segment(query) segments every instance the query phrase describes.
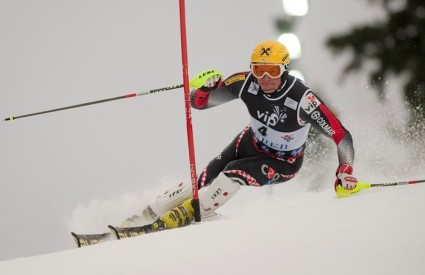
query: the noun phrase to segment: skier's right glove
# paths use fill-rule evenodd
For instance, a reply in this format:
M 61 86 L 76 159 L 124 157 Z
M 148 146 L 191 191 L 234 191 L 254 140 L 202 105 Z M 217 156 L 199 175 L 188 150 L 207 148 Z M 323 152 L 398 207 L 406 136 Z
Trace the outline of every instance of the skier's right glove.
M 210 91 L 214 90 L 220 86 L 222 82 L 223 77 L 220 71 L 215 69 L 211 69 L 213 70 L 206 70 L 200 73 L 191 80 L 189 84 L 192 87 L 203 92 L 209 93 Z

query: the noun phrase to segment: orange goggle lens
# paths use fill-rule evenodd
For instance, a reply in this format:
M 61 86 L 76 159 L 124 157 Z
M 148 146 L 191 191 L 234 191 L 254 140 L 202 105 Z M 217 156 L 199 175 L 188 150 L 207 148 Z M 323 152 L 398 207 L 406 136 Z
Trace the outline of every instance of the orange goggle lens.
M 257 78 L 262 78 L 267 74 L 270 78 L 275 79 L 280 77 L 286 69 L 284 65 L 280 64 L 252 64 L 251 67 L 252 74 Z

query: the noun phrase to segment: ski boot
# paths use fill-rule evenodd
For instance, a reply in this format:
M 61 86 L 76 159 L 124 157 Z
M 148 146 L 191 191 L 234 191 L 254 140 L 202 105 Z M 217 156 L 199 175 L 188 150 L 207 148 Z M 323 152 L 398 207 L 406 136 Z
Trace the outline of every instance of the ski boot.
M 188 199 L 185 201 L 180 205 L 168 211 L 164 214 L 162 215 L 160 219 L 164 224 L 167 229 L 177 228 L 185 226 L 189 224 L 193 221 L 194 217 L 194 209 L 192 205 L 192 199 Z

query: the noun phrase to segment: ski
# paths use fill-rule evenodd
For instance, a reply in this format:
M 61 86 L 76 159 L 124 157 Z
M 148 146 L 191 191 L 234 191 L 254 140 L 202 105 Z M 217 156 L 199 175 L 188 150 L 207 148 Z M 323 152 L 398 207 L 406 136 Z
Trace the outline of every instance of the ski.
M 162 231 L 167 229 L 161 219 L 157 219 L 155 222 L 141 226 L 127 227 L 123 227 L 108 225 L 110 232 L 103 233 L 97 234 L 78 234 L 71 232 L 78 247 L 85 247 L 112 240 L 118 240 L 126 238 L 134 237 L 156 232 Z M 213 212 L 209 215 L 207 217 L 203 217 L 203 221 L 208 221 L 216 219 L 222 216 Z
M 166 229 L 162 221 L 159 219 L 153 223 L 141 226 L 129 227 L 116 227 L 111 225 L 107 225 L 111 232 L 96 234 L 77 234 L 71 231 L 71 234 L 76 242 L 76 243 L 79 248 L 105 242 L 105 241 L 116 240 L 138 236 L 161 231 Z
M 71 233 L 76 243 L 79 248 L 104 242 L 106 241 L 115 240 L 117 239 L 116 236 L 113 232 L 102 233 L 98 234 L 79 234 L 72 232 Z
M 117 239 L 128 238 L 143 235 L 149 233 L 157 232 L 163 230 L 165 230 L 165 227 L 158 228 L 154 228 L 153 225 L 155 224 L 148 224 L 148 225 L 132 227 L 115 227 L 111 225 L 108 225 L 108 228 L 112 230 L 112 232 L 114 232 Z

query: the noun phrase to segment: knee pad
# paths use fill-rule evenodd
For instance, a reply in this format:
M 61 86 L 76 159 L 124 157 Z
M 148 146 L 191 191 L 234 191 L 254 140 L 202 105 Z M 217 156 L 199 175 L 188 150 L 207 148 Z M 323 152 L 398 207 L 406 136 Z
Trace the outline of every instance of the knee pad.
M 157 217 L 161 217 L 164 213 L 171 209 L 178 206 L 184 202 L 187 198 L 192 198 L 191 186 L 187 184 L 181 183 L 176 186 L 174 186 L 159 196 L 152 202 L 151 202 L 149 206 L 154 213 Z
M 211 184 L 199 190 L 200 210 L 202 216 L 207 216 L 211 214 L 215 210 L 220 207 L 225 203 L 240 189 L 240 185 L 232 180 L 222 173 L 220 173 L 211 183 Z

